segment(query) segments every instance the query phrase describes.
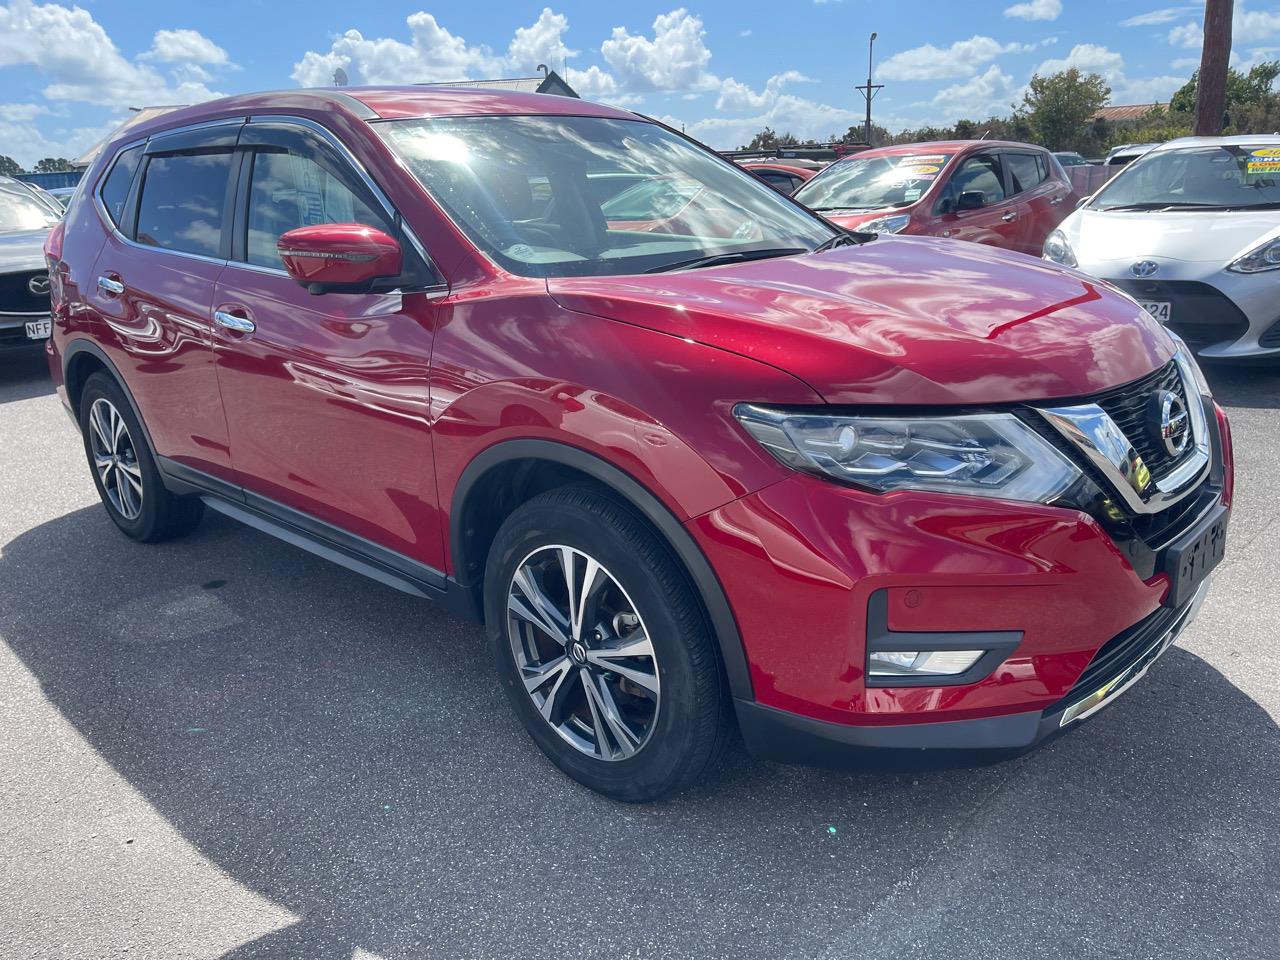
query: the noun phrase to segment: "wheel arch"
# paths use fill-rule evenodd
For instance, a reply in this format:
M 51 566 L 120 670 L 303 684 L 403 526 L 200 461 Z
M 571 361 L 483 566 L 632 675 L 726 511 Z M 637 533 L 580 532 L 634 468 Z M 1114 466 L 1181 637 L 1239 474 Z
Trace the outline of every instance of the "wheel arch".
M 498 527 L 512 511 L 531 496 L 554 486 L 585 479 L 599 484 L 621 498 L 646 519 L 667 544 L 690 577 L 715 635 L 732 695 L 741 700 L 753 700 L 750 675 L 741 638 L 730 604 L 714 570 L 691 534 L 660 499 L 633 476 L 606 460 L 572 445 L 541 439 L 522 439 L 500 442 L 477 455 L 459 477 L 450 502 L 449 539 L 454 584 L 468 596 L 466 606 L 478 615 L 483 609 L 483 564 Z M 527 489 L 530 495 L 502 500 L 494 498 L 504 490 Z M 499 510 L 486 509 L 498 502 Z
M 62 354 L 63 378 L 69 404 L 75 420 L 79 424 L 81 398 L 84 386 L 90 376 L 99 371 L 105 372 L 115 380 L 140 425 L 151 450 L 155 450 L 146 422 L 127 384 L 116 366 L 98 344 L 86 338 L 76 338 L 66 344 Z

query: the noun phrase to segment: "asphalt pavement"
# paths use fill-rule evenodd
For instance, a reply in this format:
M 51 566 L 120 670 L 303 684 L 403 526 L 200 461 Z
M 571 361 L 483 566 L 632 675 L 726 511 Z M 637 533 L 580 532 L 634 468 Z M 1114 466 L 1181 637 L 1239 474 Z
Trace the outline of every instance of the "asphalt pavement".
M 569 782 L 532 747 L 498 690 L 479 628 L 215 515 L 184 541 L 139 547 L 118 534 L 97 501 L 77 436 L 52 391 L 40 351 L 0 354 L 0 956 L 28 958 L 502 958 L 1040 958 L 1276 958 L 1280 953 L 1280 607 L 1280 369 L 1220 368 L 1209 375 L 1234 424 L 1240 481 L 1228 552 L 1199 618 L 1138 686 L 1075 732 L 1015 761 L 958 770 L 837 772 L 763 763 L 734 752 L 720 778 L 668 803 L 619 806 Z

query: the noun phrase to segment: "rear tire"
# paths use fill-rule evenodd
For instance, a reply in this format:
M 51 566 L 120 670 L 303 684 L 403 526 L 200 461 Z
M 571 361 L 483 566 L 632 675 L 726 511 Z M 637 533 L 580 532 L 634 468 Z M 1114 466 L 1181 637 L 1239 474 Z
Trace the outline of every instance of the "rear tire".
M 627 504 L 599 489 L 578 486 L 555 489 L 534 498 L 511 514 L 498 532 L 487 559 L 485 582 L 486 624 L 499 675 L 514 708 L 533 740 L 564 773 L 591 789 L 621 801 L 654 801 L 686 788 L 719 762 L 732 731 L 728 695 L 713 636 L 689 579 L 664 542 Z
M 203 514 L 203 502 L 193 497 L 179 497 L 165 488 L 143 429 L 118 383 L 110 375 L 100 372 L 88 377 L 81 396 L 79 418 L 86 456 L 94 482 L 108 514 L 120 530 L 132 539 L 142 542 L 158 542 L 185 535 L 198 524 Z

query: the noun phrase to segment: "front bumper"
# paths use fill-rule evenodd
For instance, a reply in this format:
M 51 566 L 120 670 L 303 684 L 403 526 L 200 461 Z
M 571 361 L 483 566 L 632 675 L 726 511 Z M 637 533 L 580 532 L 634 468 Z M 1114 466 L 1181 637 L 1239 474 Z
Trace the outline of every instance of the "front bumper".
M 17 314 L 0 312 L 0 348 L 30 346 L 44 343 L 46 338 L 30 339 L 26 333 L 26 323 L 50 319 L 50 313 L 23 313 Z
M 868 751 L 954 751 L 1014 754 L 1031 748 L 1101 711 L 1140 680 L 1196 616 L 1208 589 L 1206 580 L 1189 603 L 1179 610 L 1161 608 L 1105 645 L 1066 696 L 1042 710 L 946 722 L 928 722 L 905 725 L 854 726 L 815 720 L 750 701 L 734 701 L 737 715 L 746 746 L 754 755 L 782 761 L 833 764 L 863 759 Z

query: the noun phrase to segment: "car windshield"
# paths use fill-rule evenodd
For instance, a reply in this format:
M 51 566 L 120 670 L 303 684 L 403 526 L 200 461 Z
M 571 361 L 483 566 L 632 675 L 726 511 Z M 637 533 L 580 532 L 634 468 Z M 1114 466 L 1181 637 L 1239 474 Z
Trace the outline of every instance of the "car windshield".
M 743 259 L 808 252 L 833 238 L 831 228 L 750 175 L 656 124 L 636 120 L 537 115 L 433 118 L 382 122 L 375 127 L 424 187 L 478 246 L 506 269 L 520 275 L 545 277 L 629 274 L 692 265 L 707 258 Z
M 817 211 L 858 210 L 908 206 L 917 201 L 928 189 L 954 154 L 923 151 L 918 153 L 884 156 L 859 156 L 839 161 L 808 181 L 795 194 L 796 200 Z
M 25 191 L 20 193 L 16 190 L 2 189 L 0 193 L 0 233 L 4 233 L 37 230 L 50 227 L 57 223 L 59 218 L 39 200 Z
M 1105 187 L 1090 206 L 1098 210 L 1229 209 L 1274 208 L 1280 205 L 1280 146 L 1224 144 L 1165 150 L 1147 154 L 1132 163 Z

